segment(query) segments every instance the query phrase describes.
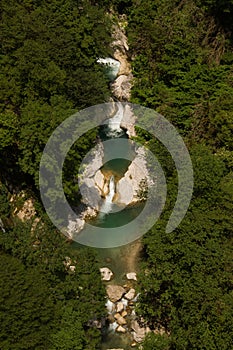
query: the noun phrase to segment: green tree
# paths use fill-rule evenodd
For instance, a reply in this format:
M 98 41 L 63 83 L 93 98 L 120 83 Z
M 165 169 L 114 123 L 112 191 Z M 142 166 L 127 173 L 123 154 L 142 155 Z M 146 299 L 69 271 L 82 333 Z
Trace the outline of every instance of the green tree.
M 18 258 L 12 257 L 0 251 L 0 299 L 1 303 L 0 312 L 0 320 L 1 324 L 0 335 L 0 345 L 3 350 L 12 349 L 16 350 L 23 349 L 44 349 L 48 348 L 49 340 L 48 336 L 53 327 L 54 311 L 53 304 L 47 279 L 38 272 L 36 268 L 32 268 L 26 269 L 22 263 Z

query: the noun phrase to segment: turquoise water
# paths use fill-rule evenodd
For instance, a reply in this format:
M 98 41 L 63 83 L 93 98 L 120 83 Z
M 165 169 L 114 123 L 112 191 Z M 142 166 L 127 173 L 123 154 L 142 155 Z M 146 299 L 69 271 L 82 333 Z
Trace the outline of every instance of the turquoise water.
M 115 204 L 112 204 L 112 212 L 108 212 L 110 213 L 103 215 L 105 216 L 100 215 L 95 218 L 88 220 L 89 223 L 95 226 L 109 228 L 120 227 L 123 225 L 125 225 L 133 220 L 134 220 L 134 218 L 138 216 L 142 210 L 144 206 L 143 202 L 135 205 L 125 207 L 122 211 L 121 209 L 120 211 L 121 207 Z

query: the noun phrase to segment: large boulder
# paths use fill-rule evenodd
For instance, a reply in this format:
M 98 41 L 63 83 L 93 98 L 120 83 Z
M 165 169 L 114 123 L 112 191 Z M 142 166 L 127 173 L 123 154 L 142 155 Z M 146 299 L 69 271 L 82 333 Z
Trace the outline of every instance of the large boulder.
M 135 289 L 131 288 L 125 295 L 124 297 L 129 300 L 135 299 L 134 298 L 136 293 Z
M 122 311 L 121 315 L 122 317 L 126 317 L 128 314 L 129 313 L 125 310 L 123 311 Z
M 110 281 L 113 276 L 113 272 L 108 268 L 106 267 L 102 267 L 104 268 L 100 268 L 100 270 L 101 276 L 103 281 Z
M 125 293 L 126 292 L 124 288 L 122 286 L 118 285 L 108 285 L 106 289 L 108 297 L 110 300 L 111 301 L 114 303 L 120 300 Z
M 131 273 L 127 273 L 126 276 L 128 280 L 133 280 L 137 281 L 137 276 L 135 272 L 129 272 Z
M 120 325 L 126 325 L 126 323 L 127 323 L 125 318 L 123 317 L 118 313 L 117 312 L 114 316 L 114 318 L 118 321 L 116 322 Z

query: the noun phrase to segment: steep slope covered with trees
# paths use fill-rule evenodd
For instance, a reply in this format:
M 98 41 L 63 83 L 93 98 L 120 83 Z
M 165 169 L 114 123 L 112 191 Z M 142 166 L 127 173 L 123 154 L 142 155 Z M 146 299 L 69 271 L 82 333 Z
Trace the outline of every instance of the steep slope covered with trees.
M 104 289 L 101 283 L 95 251 L 82 249 L 72 252 L 64 237 L 52 227 L 45 216 L 38 197 L 38 181 L 39 163 L 44 146 L 54 129 L 64 120 L 78 110 L 107 100 L 109 95 L 108 81 L 102 67 L 97 62 L 98 57 L 104 57 L 109 53 L 110 33 L 111 24 L 102 7 L 93 1 L 74 1 L 70 0 L 38 1 L 3 1 L 1 3 L 1 42 L 2 46 L 1 55 L 2 68 L 1 73 L 0 138 L 0 215 L 3 225 L 0 235 L 0 325 L 0 348 L 6 350 L 33 349 L 68 350 L 94 349 L 99 347 L 101 332 L 91 323 L 99 321 L 105 313 L 104 300 Z M 73 176 L 77 171 L 80 161 L 96 139 L 97 129 L 87 134 L 71 152 L 66 164 L 64 186 L 70 199 L 77 194 L 77 184 L 73 182 Z M 22 190 L 26 193 L 24 201 L 30 196 L 34 197 L 36 209 L 40 221 L 22 223 L 12 214 L 16 206 L 20 207 L 20 203 L 9 202 L 10 198 Z M 71 260 L 75 273 L 65 265 L 68 256 Z
M 82 108 L 106 101 L 109 95 L 108 83 L 102 68 L 96 61 L 100 57 L 105 57 L 109 51 L 109 44 L 111 40 L 110 29 L 110 22 L 103 10 L 96 2 L 87 1 L 57 0 L 59 1 L 2 1 L 2 22 L 1 26 L 2 38 L 1 114 L 0 120 L 1 130 L 0 134 L 1 168 L 6 177 L 11 175 L 12 170 L 32 177 L 37 184 L 38 178 L 38 166 L 43 148 L 55 127 L 73 113 Z
M 11 193 L 23 188 L 31 191 L 36 198 L 38 187 L 38 168 L 42 151 L 53 129 L 75 111 L 107 100 L 109 93 L 108 83 L 102 67 L 95 60 L 109 54 L 111 23 L 106 13 L 111 7 L 120 14 L 127 13 L 127 27 L 134 80 L 131 101 L 157 110 L 175 125 L 184 138 L 191 155 L 194 171 L 194 192 L 189 211 L 179 227 L 172 233 L 165 233 L 166 224 L 175 202 L 177 193 L 177 173 L 173 162 L 165 147 L 138 128 L 138 139 L 156 153 L 166 174 L 168 194 L 165 210 L 160 220 L 143 238 L 144 256 L 139 283 L 140 298 L 137 313 L 143 316 L 149 327 L 166 330 L 164 335 L 149 333 L 143 345 L 144 350 L 215 349 L 232 349 L 233 299 L 232 253 L 233 165 L 233 83 L 233 35 L 233 0 L 184 0 L 178 1 L 164 0 L 78 1 L 70 0 L 36 1 L 26 0 L 20 1 L 2 0 L 2 59 L 0 129 L 0 216 L 5 228 L 0 235 L 0 348 L 5 350 L 34 349 L 65 350 L 98 349 L 101 337 L 100 331 L 90 325 L 95 321 L 100 320 L 104 312 L 104 291 L 100 281 L 97 260 L 94 251 L 83 249 L 71 252 L 64 238 L 49 223 L 38 200 L 35 207 L 42 221 L 21 223 L 12 217 L 13 205 L 9 201 Z M 64 169 L 64 188 L 71 202 L 77 200 L 77 183 L 72 181 L 81 160 L 97 136 L 97 130 L 91 130 L 71 151 Z M 66 256 L 70 257 L 75 274 L 65 265 Z
M 156 153 L 166 173 L 169 195 L 166 205 L 166 209 L 160 221 L 143 239 L 145 255 L 140 282 L 141 299 L 138 310 L 152 328 L 161 327 L 167 331 L 165 335 L 149 335 L 144 344 L 144 349 L 228 349 L 232 347 L 233 334 L 231 325 L 233 321 L 232 239 L 233 179 L 232 167 L 233 151 L 232 137 L 233 129 L 233 93 L 232 76 L 233 50 L 232 33 L 233 5 L 231 1 L 220 2 L 214 1 L 153 1 L 135 0 L 127 10 L 129 22 L 127 27 L 131 50 L 133 70 L 135 79 L 132 94 L 132 101 L 155 109 L 171 121 L 183 136 L 191 154 L 194 171 L 194 192 L 189 210 L 181 225 L 172 233 L 165 233 L 166 224 L 175 202 L 177 191 L 177 177 L 175 168 L 169 155 L 157 141 L 147 139 L 147 144 Z M 141 141 L 149 136 L 141 132 L 140 137 Z

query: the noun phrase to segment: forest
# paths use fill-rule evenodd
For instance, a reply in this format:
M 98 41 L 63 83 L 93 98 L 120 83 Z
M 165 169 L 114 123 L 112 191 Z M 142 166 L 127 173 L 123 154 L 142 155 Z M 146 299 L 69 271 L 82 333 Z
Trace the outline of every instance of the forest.
M 194 190 L 188 212 L 180 225 L 172 233 L 166 233 L 165 227 L 177 197 L 177 171 L 169 153 L 160 143 L 141 129 L 137 128 L 137 136 L 158 158 L 166 175 L 168 194 L 165 208 L 158 222 L 142 237 L 143 253 L 138 280 L 139 301 L 136 310 L 152 328 L 156 326 L 165 329 L 164 335 L 149 333 L 142 345 L 144 350 L 230 350 L 233 345 L 233 136 L 233 0 L 113 0 L 49 0 L 1 0 L 1 44 L 0 158 L 0 348 L 4 350 L 38 349 L 51 350 L 92 350 L 101 348 L 101 331 L 90 324 L 105 317 L 104 287 L 99 276 L 99 263 L 95 250 L 90 248 L 71 250 L 70 243 L 52 224 L 46 214 L 40 199 L 38 179 L 40 158 L 46 143 L 53 130 L 64 120 L 78 110 L 110 100 L 111 93 L 105 69 L 97 63 L 97 58 L 111 56 L 112 26 L 119 16 L 125 15 L 127 19 L 126 32 L 129 44 L 129 58 L 134 76 L 130 102 L 151 108 L 162 114 L 177 128 L 190 152 L 194 171 Z M 71 203 L 79 200 L 77 183 L 73 181 L 73 174 L 78 168 L 83 157 L 97 139 L 98 130 L 91 130 L 69 154 L 64 169 L 64 189 Z M 33 198 L 38 222 L 29 219 L 23 222 L 14 214 L 27 198 Z M 75 267 L 75 275 L 65 266 L 64 260 L 68 255 Z M 25 197 L 17 197 L 23 191 Z

